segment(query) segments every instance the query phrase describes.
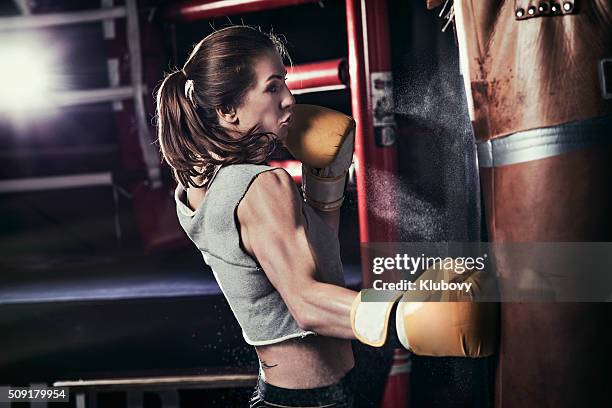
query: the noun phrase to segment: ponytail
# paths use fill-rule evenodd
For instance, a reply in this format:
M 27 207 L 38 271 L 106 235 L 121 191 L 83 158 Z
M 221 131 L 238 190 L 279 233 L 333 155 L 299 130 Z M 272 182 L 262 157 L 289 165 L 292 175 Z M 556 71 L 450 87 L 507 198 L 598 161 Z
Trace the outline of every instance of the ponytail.
M 167 76 L 163 81 L 157 93 L 157 114 L 158 138 L 162 154 L 172 169 L 175 179 L 186 188 L 190 185 L 197 187 L 205 185 L 212 175 L 215 165 L 222 163 L 209 153 L 210 147 L 203 136 L 207 133 L 205 127 L 197 113 L 197 108 L 193 102 L 193 80 L 189 83 L 184 71 L 178 70 Z M 202 177 L 205 181 L 201 184 L 197 184 L 192 177 Z M 200 167 L 201 171 L 195 169 Z

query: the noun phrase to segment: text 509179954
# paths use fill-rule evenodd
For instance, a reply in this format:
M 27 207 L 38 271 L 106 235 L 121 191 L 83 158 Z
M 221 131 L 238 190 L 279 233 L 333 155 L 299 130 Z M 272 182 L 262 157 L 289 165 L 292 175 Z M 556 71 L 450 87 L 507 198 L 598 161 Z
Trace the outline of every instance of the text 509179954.
M 18 387 L 2 386 L 0 389 L 0 402 L 8 402 L 25 401 L 34 402 L 38 401 L 63 402 L 69 402 L 69 391 L 67 387 L 46 387 L 42 386 Z

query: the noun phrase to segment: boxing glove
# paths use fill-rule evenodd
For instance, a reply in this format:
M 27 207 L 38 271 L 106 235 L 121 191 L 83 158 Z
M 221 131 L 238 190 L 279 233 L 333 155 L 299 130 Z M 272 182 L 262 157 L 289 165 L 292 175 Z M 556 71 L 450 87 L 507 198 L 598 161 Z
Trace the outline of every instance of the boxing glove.
M 344 199 L 348 170 L 352 162 L 354 144 L 355 122 L 351 117 L 330 109 L 318 106 L 301 104 L 294 106 L 286 141 L 287 148 L 296 159 L 302 162 L 302 190 L 305 201 L 313 207 L 323 211 L 333 211 L 341 207 Z
M 385 292 L 386 301 L 364 301 L 363 297 L 372 289 L 362 290 L 353 303 L 351 313 L 351 324 L 356 338 L 363 343 L 376 347 L 382 346 L 391 338 L 396 337 L 404 348 L 418 355 L 437 356 L 484 357 L 494 353 L 497 345 L 497 305 L 492 303 L 482 303 L 473 301 L 483 282 L 482 272 L 473 272 L 466 277 L 438 265 L 424 272 L 417 282 L 417 288 L 419 280 L 456 281 L 459 275 L 461 282 L 472 283 L 469 293 L 453 291 L 415 293 L 411 291 L 401 292 Z

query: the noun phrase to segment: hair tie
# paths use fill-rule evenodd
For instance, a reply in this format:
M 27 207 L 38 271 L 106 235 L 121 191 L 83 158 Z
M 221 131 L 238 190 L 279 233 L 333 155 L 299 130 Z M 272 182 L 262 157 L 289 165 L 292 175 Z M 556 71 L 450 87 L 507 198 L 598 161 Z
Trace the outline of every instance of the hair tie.
M 194 81 L 190 79 L 187 79 L 185 85 L 184 92 L 186 97 L 191 103 L 196 108 L 196 104 L 193 98 L 194 86 Z M 184 71 L 182 71 L 186 78 L 187 78 Z

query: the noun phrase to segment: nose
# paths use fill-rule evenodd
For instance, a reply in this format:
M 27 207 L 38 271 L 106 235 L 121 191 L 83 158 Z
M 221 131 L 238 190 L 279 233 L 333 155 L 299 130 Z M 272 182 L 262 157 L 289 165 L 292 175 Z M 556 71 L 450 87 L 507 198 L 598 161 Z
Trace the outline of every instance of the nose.
M 283 97 L 281 101 L 281 106 L 282 110 L 285 110 L 293 106 L 296 102 L 294 97 L 288 87 L 285 84 L 284 89 L 284 93 Z

